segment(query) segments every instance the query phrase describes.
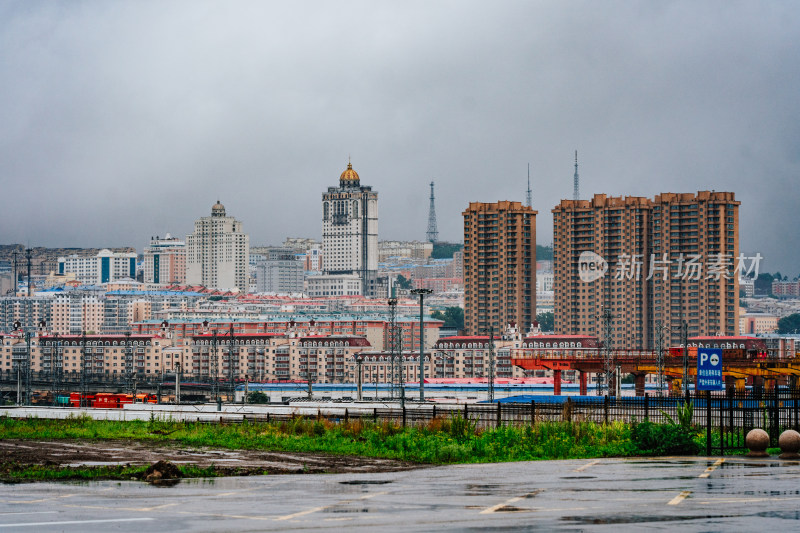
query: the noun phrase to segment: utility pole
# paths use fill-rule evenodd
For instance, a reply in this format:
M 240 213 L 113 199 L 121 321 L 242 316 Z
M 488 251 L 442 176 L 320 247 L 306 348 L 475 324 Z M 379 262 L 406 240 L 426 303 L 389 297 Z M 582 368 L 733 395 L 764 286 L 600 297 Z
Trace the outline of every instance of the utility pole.
M 494 359 L 493 326 L 491 326 L 489 332 L 489 343 L 488 341 L 489 353 L 488 355 L 489 359 L 488 376 L 487 389 L 487 398 L 489 403 L 492 403 L 494 399 L 494 382 L 495 376 Z
M 388 301 L 390 317 L 389 330 L 390 365 L 390 395 L 393 400 L 396 394 L 400 392 L 395 390 L 397 363 L 397 354 L 396 350 L 397 342 L 396 317 L 396 307 L 398 302 L 396 298 L 390 298 Z M 399 384 L 399 379 L 396 380 Z
M 431 289 L 420 288 L 418 289 L 413 289 L 409 292 L 419 295 L 420 309 L 419 336 L 419 383 L 420 401 L 424 403 L 424 382 L 425 378 L 424 363 L 424 296 L 433 292 Z
M 612 326 L 612 321 L 615 317 L 609 309 L 604 309 L 599 318 L 603 319 L 604 337 L 604 356 L 603 360 L 604 366 L 604 378 L 602 384 L 598 381 L 598 395 L 602 395 L 602 389 L 606 390 L 609 395 L 612 391 L 611 383 L 614 372 L 614 365 L 611 336 Z
M 689 387 L 688 381 L 689 381 L 688 352 L 688 321 L 682 320 L 681 325 L 681 340 L 683 348 L 683 377 L 682 375 L 684 396 L 688 393 Z
M 231 322 L 229 331 L 230 335 L 229 352 L 228 356 L 229 370 L 229 382 L 230 392 L 229 396 L 231 403 L 234 403 L 235 380 L 234 369 L 234 330 L 233 323 Z
M 25 252 L 27 263 L 27 297 L 29 298 L 32 296 L 31 291 L 31 271 L 32 251 L 29 247 Z
M 13 292 L 13 296 L 17 296 L 17 290 L 19 282 L 18 271 L 17 256 L 19 252 L 15 251 L 12 252 L 13 258 L 13 267 L 14 275 Z
M 217 377 L 218 365 L 217 342 L 217 332 L 215 328 L 212 333 L 212 350 L 210 358 L 210 370 L 212 385 L 212 395 L 215 401 L 219 401 L 218 381 Z
M 59 345 L 58 334 L 54 332 L 50 340 L 51 370 L 53 402 L 53 406 L 58 406 L 57 398 L 60 390 L 60 386 L 62 367 L 59 355 Z
M 86 332 L 84 329 L 81 336 L 81 344 L 82 348 L 81 353 L 81 390 L 80 407 L 87 407 L 86 397 L 88 393 L 87 359 L 86 350 L 87 339 L 86 336 Z
M 26 405 L 31 405 L 32 401 L 31 394 L 32 394 L 31 387 L 31 333 L 26 331 L 25 336 L 26 347 L 25 372 L 24 374 L 25 382 L 24 400 Z
M 660 319 L 656 321 L 655 329 L 656 328 L 656 360 L 658 372 L 657 374 L 658 392 L 659 397 L 663 395 L 664 375 L 664 368 L 665 364 L 664 355 L 664 328 Z
M 398 326 L 397 328 L 397 345 L 399 376 L 399 387 L 401 407 L 405 407 L 405 383 L 403 353 L 403 328 Z
M 180 404 L 180 396 L 181 362 L 174 362 L 175 369 L 175 404 L 178 405 Z

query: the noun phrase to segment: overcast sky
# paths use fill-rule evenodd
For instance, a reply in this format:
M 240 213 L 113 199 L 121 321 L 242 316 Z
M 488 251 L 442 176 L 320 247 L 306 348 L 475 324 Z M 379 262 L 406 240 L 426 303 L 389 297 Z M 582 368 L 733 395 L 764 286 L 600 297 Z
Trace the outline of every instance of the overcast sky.
M 440 238 L 462 241 L 462 212 L 470 201 L 525 200 L 527 163 L 530 167 L 539 244 L 552 242 L 552 207 L 571 195 L 574 151 L 579 152 L 582 197 L 598 194 L 653 196 L 661 192 L 734 191 L 741 202 L 741 250 L 765 255 L 765 268 L 797 276 L 800 270 L 798 183 L 800 175 L 800 10 L 795 2 L 506 1 L 400 2 L 132 1 L 0 2 L 0 242 L 45 246 L 146 246 L 151 235 L 186 235 L 218 199 L 242 222 L 253 244 L 278 244 L 287 236 L 321 237 L 321 193 L 337 181 L 350 156 L 362 183 L 379 191 L 379 239 L 425 239 L 430 181 L 435 180 Z

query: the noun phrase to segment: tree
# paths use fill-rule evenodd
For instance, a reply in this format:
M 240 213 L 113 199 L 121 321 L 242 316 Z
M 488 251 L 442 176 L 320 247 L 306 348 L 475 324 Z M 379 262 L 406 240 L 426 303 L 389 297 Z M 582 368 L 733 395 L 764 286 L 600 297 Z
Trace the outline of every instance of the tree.
M 543 312 L 537 314 L 537 319 L 539 326 L 542 331 L 554 331 L 554 316 L 553 312 Z
M 432 318 L 444 321 L 444 328 L 453 328 L 461 331 L 464 327 L 464 310 L 460 307 L 455 307 L 447 307 L 443 312 L 436 310 L 431 314 Z
M 254 391 L 249 393 L 247 399 L 247 403 L 254 404 L 265 404 L 269 403 L 269 398 L 264 392 L 258 391 Z
M 791 333 L 800 332 L 800 313 L 795 313 L 782 318 L 778 322 L 778 334 L 787 334 Z
M 404 289 L 411 289 L 412 287 L 412 282 L 404 277 L 403 275 L 398 275 L 397 279 L 396 280 L 396 284 L 399 288 Z
M 432 252 L 430 257 L 433 259 L 445 259 L 452 258 L 455 252 L 459 251 L 463 248 L 463 244 L 459 243 L 435 242 L 433 246 Z
M 754 293 L 762 295 L 772 295 L 772 283 L 774 279 L 773 275 L 768 273 L 760 273 L 754 282 Z
M 536 257 L 537 261 L 540 260 L 553 260 L 553 249 L 552 245 L 543 246 L 537 244 L 536 249 Z

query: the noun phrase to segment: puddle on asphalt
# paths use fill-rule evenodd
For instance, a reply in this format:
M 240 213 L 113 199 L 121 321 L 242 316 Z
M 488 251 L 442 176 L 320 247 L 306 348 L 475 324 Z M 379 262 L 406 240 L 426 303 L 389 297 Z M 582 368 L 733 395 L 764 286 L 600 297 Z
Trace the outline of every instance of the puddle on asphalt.
M 84 462 L 66 463 L 60 466 L 71 467 L 83 467 L 106 466 L 118 466 L 129 463 L 121 461 L 82 461 Z
M 334 507 L 329 509 L 324 510 L 323 512 L 339 514 L 346 513 L 367 513 L 371 511 L 367 508 L 354 509 L 346 508 L 338 508 Z
M 521 508 L 514 506 L 506 505 L 495 510 L 494 513 L 510 513 L 529 512 L 533 512 L 533 509 L 527 509 Z
M 469 496 L 480 495 L 493 495 L 497 493 L 498 489 L 502 489 L 502 485 L 498 484 L 467 484 L 465 487 L 465 495 Z
M 394 482 L 391 480 L 349 480 L 347 481 L 342 481 L 338 483 L 346 485 L 380 485 Z
M 644 515 L 634 515 L 622 516 L 617 515 L 605 517 L 577 516 L 565 516 L 560 518 L 561 521 L 579 524 L 604 525 L 638 524 L 652 522 L 674 522 L 704 520 L 731 518 L 739 518 L 739 515 L 710 515 L 676 516 Z
M 563 476 L 559 479 L 597 479 L 597 477 L 595 476 Z

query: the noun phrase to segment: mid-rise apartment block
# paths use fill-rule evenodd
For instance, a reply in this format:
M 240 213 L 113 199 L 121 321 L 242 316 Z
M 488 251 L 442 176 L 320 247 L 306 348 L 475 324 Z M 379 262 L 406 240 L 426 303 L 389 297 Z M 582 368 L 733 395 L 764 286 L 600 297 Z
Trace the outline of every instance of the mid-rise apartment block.
M 136 279 L 136 253 L 116 253 L 104 248 L 95 256 L 80 256 L 76 254 L 58 258 L 58 273 L 61 275 L 74 274 L 77 280 L 83 284 L 90 285 L 113 282 L 124 279 Z
M 210 288 L 231 290 L 235 289 L 247 293 L 249 286 L 249 236 L 243 232 L 242 223 L 231 216 L 227 216 L 225 207 L 218 201 L 212 208 L 211 216 L 198 219 L 195 223 L 195 232 L 187 236 L 186 243 L 187 250 L 186 283 L 190 285 L 201 285 Z
M 527 328 L 536 318 L 536 229 L 535 218 L 537 212 L 519 202 L 502 201 L 495 203 L 471 202 L 464 214 L 464 247 L 463 251 L 465 319 L 465 330 L 470 335 L 479 335 L 493 331 L 499 333 L 511 322 Z
M 590 200 L 564 200 L 554 208 L 554 268 L 555 332 L 559 334 L 592 335 L 607 339 L 614 348 L 654 348 L 660 336 L 666 345 L 679 345 L 684 322 L 689 337 L 709 335 L 736 335 L 738 331 L 738 273 L 734 271 L 739 266 L 738 205 L 733 193 L 701 191 L 696 194 L 659 194 L 652 200 L 640 197 L 608 197 L 599 193 Z
M 172 237 L 168 232 L 164 238 L 154 237 L 151 241 L 149 246 L 145 248 L 143 253 L 144 261 L 144 282 L 158 284 L 182 284 L 186 282 L 186 246 L 185 242 Z

